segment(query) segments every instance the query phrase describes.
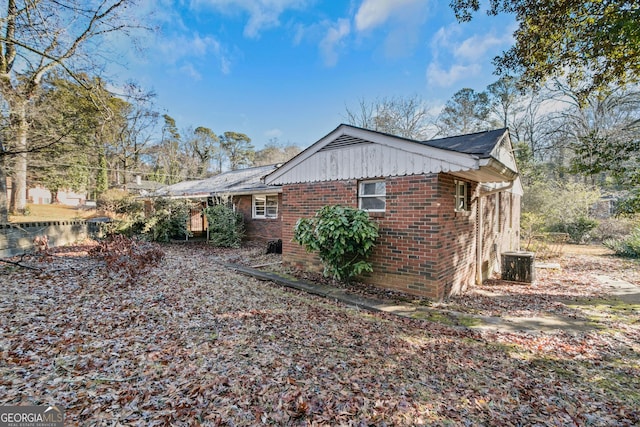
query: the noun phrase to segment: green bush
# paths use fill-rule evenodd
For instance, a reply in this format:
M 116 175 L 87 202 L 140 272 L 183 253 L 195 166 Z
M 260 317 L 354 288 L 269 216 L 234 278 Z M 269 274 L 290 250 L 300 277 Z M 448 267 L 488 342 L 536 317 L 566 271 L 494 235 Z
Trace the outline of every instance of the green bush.
M 616 216 L 621 217 L 630 217 L 636 214 L 640 213 L 640 190 L 636 190 L 636 192 L 617 202 L 615 208 L 615 212 Z
M 567 233 L 570 239 L 573 243 L 580 244 L 584 243 L 589 240 L 591 232 L 598 227 L 598 221 L 584 216 L 581 216 L 572 221 L 563 223 L 555 224 L 549 228 L 551 232 L 560 232 Z
M 188 235 L 187 224 L 191 203 L 185 200 L 180 200 L 160 198 L 154 200 L 148 213 L 146 215 L 143 202 L 120 190 L 109 190 L 102 194 L 101 208 L 119 214 L 109 222 L 102 225 L 102 232 L 108 236 L 122 235 L 130 237 L 138 236 L 147 240 L 161 242 L 167 242 L 172 238 L 183 238 Z
M 594 239 L 600 242 L 612 239 L 621 239 L 629 235 L 633 230 L 637 224 L 640 224 L 636 219 L 629 217 L 621 217 L 619 218 L 609 218 L 600 220 L 597 228 L 592 233 Z
M 124 214 L 129 215 L 143 212 L 143 204 L 135 199 L 131 194 L 124 190 L 116 189 L 109 189 L 100 195 L 97 200 L 97 208 L 113 214 Z
M 574 224 L 577 238 L 583 220 L 589 217 L 590 208 L 600 199 L 600 192 L 597 188 L 577 182 L 556 181 L 543 181 L 530 184 L 524 190 L 524 195 L 522 199 L 522 212 L 533 214 L 536 220 L 536 233 L 542 231 L 556 231 L 569 233 L 569 224 Z M 564 228 L 558 229 L 559 225 Z
M 225 204 L 220 204 L 207 208 L 205 212 L 208 221 L 209 237 L 210 243 L 216 246 L 225 247 L 236 248 L 240 247 L 242 239 L 244 235 L 244 224 L 242 215 L 236 212 L 229 206 Z
M 187 227 L 191 203 L 185 200 L 181 200 L 160 198 L 154 201 L 152 213 L 144 219 L 141 225 L 140 233 L 148 237 L 150 240 L 160 242 L 167 242 L 172 238 L 183 238 L 189 234 Z
M 365 272 L 372 272 L 372 264 L 366 261 L 373 251 L 375 241 L 378 237 L 378 228 L 376 223 L 369 218 L 368 214 L 364 211 L 352 208 L 337 205 L 333 206 L 326 206 L 316 213 L 315 217 L 298 219 L 294 231 L 294 241 L 304 246 L 308 252 L 317 252 L 324 265 L 324 275 L 339 280 L 349 280 L 354 277 Z
M 607 247 L 612 250 L 617 254 L 621 256 L 637 258 L 640 257 L 640 227 L 637 227 L 629 236 L 623 239 L 609 239 L 604 241 L 603 244 Z

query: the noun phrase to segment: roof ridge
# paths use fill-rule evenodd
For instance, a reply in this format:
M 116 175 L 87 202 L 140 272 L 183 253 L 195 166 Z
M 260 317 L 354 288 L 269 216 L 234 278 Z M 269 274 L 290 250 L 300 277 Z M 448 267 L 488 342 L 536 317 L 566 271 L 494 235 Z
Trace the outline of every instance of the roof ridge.
M 498 132 L 503 132 L 508 130 L 508 127 L 502 127 L 504 128 L 500 128 L 489 130 L 475 132 L 463 134 L 453 135 L 445 137 L 431 139 L 419 141 L 419 142 L 423 143 L 427 143 L 435 141 L 440 141 L 448 139 L 457 138 L 468 137 L 487 133 Z

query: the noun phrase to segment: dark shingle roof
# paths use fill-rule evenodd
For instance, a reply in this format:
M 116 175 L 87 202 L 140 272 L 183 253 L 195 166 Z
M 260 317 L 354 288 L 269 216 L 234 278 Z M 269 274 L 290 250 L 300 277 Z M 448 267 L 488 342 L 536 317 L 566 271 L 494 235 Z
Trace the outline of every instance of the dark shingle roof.
M 424 141 L 419 142 L 422 144 L 434 147 L 458 152 L 468 154 L 476 155 L 482 158 L 488 158 L 498 142 L 507 130 L 506 128 L 463 135 Z

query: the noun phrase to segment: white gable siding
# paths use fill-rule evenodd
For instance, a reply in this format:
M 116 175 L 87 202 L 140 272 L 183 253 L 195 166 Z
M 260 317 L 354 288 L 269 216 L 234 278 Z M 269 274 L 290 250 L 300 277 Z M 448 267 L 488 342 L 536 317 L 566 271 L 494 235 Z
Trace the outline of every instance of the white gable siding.
M 518 171 L 517 167 L 515 157 L 513 153 L 513 149 L 510 143 L 510 141 L 507 137 L 503 137 L 501 141 L 496 145 L 491 154 L 494 158 L 513 171 Z
M 269 184 L 282 185 L 280 184 L 355 179 L 365 179 L 381 177 L 424 174 L 466 170 L 477 167 L 477 162 L 468 156 L 452 154 L 449 159 L 441 159 L 380 144 L 363 143 L 335 149 L 318 151 L 298 164 L 268 182 Z M 425 146 L 425 150 L 434 151 Z

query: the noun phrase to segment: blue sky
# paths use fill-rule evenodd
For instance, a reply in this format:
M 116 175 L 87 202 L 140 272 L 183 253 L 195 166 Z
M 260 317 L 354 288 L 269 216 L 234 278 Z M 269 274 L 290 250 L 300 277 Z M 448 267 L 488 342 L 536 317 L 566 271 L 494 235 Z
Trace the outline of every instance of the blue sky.
M 159 31 L 145 37 L 143 54 L 131 52 L 123 57 L 127 67 L 118 77 L 137 81 L 146 89 L 155 91 L 157 109 L 175 118 L 179 128 L 205 126 L 220 134 L 226 131 L 242 132 L 248 135 L 258 150 L 272 138 L 306 148 L 345 121 L 346 107 L 355 108 L 360 100 L 373 101 L 379 97 L 418 96 L 436 111 L 458 90 L 466 86 L 480 91 L 495 80 L 491 59 L 510 47 L 515 23 L 511 16 L 489 17 L 480 12 L 471 23 L 458 24 L 448 1 L 410 0 L 195 0 L 187 1 L 149 0 L 144 13 L 151 12 L 146 22 L 158 24 Z

